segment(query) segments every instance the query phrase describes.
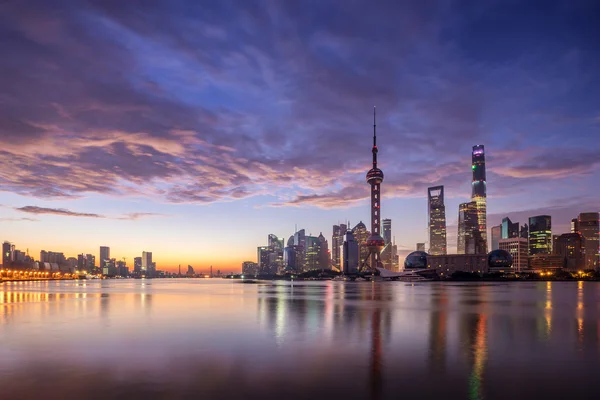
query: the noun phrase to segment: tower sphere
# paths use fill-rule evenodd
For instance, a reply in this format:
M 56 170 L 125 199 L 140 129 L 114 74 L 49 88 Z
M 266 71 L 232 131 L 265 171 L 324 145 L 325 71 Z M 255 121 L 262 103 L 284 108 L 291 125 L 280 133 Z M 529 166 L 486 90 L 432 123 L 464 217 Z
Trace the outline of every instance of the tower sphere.
M 369 248 L 374 250 L 381 251 L 385 246 L 385 240 L 378 234 L 372 234 L 372 235 L 368 237 L 365 243 L 365 245 Z
M 369 170 L 366 176 L 367 183 L 372 184 L 370 185 L 379 184 L 384 180 L 384 175 L 382 171 L 378 168 L 371 168 L 373 169 Z

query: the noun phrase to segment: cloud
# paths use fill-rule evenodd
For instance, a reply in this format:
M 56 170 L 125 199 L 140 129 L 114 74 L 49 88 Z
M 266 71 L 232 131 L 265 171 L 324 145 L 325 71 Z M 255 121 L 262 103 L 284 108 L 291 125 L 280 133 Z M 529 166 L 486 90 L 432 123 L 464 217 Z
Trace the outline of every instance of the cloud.
M 94 192 L 114 196 L 146 196 L 162 202 L 202 204 L 233 201 L 254 196 L 274 196 L 273 206 L 313 206 L 327 208 L 353 206 L 369 196 L 363 177 L 370 165 L 371 107 L 377 105 L 381 167 L 385 173 L 384 191 L 392 197 L 422 196 L 424 188 L 441 183 L 456 193 L 469 181 L 469 155 L 472 144 L 485 143 L 490 156 L 489 170 L 507 187 L 522 189 L 537 185 L 598 173 L 594 156 L 600 149 L 593 120 L 597 115 L 597 55 L 584 28 L 579 43 L 565 42 L 570 35 L 560 35 L 533 54 L 525 51 L 528 37 L 500 37 L 484 27 L 503 26 L 502 2 L 472 8 L 436 0 L 424 3 L 384 2 L 365 17 L 363 2 L 351 1 L 339 8 L 332 3 L 248 2 L 220 2 L 201 8 L 192 1 L 179 8 L 169 1 L 155 1 L 141 6 L 135 2 L 30 1 L 5 3 L 0 18 L 0 53 L 12 55 L 0 59 L 0 136 L 5 139 L 0 155 L 0 190 L 43 199 L 76 199 Z M 573 31 L 567 20 L 557 20 L 550 31 L 533 20 L 512 21 L 522 27 L 550 34 Z M 492 38 L 498 42 L 492 52 L 487 44 Z
M 85 213 L 72 211 L 67 209 L 47 208 L 35 206 L 25 206 L 16 208 L 17 211 L 39 215 L 54 215 L 75 217 L 96 218 L 104 218 L 122 220 L 138 220 L 144 218 L 158 216 L 164 216 L 164 214 L 145 212 L 138 212 L 128 213 L 119 217 L 110 217 L 105 215 L 93 213 Z M 20 220 L 32 220 L 27 218 L 21 218 Z
M 40 220 L 33 218 L 28 218 L 24 217 L 26 218 L 0 218 L 0 221 L 5 222 L 9 222 L 26 221 L 33 222 L 37 222 Z
M 56 215 L 65 216 L 84 217 L 95 218 L 106 218 L 103 216 L 98 214 L 90 213 L 81 213 L 72 211 L 65 209 L 48 208 L 33 206 L 25 206 L 23 207 L 15 208 L 15 210 L 23 212 L 28 213 L 39 215 L 44 214 Z
M 136 213 L 129 213 L 121 217 L 120 217 L 116 219 L 127 220 L 138 220 L 143 218 L 159 216 L 164 216 L 164 214 L 156 213 L 142 212 L 138 212 Z

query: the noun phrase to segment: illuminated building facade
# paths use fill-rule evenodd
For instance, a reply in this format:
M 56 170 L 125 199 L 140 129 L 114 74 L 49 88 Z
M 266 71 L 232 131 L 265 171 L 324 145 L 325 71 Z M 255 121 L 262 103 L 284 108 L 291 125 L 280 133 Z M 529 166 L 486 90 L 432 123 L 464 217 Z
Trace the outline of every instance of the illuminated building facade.
M 510 238 L 502 239 L 499 240 L 499 249 L 507 251 L 512 257 L 513 261 L 513 265 L 515 272 L 520 272 L 525 271 L 528 267 L 529 258 L 528 255 L 528 240 L 525 238 L 515 237 Z
M 10 242 L 5 241 L 2 245 L 2 263 L 3 267 L 9 266 L 12 261 L 12 249 L 11 251 L 12 246 Z
M 142 253 L 142 260 L 141 271 L 147 276 L 153 276 L 155 266 L 152 260 L 152 252 L 148 252 L 144 251 Z
M 345 234 L 347 230 L 347 224 L 341 224 L 339 225 L 333 225 L 332 244 L 331 255 L 332 261 L 332 265 L 336 268 L 341 270 L 341 250 L 343 243 Z
M 254 276 L 258 275 L 259 270 L 258 268 L 258 264 L 254 262 L 250 261 L 246 261 L 242 263 L 242 274 L 246 275 L 250 275 Z
M 358 244 L 359 245 L 360 257 L 361 262 L 366 259 L 369 253 L 369 250 L 366 244 L 367 239 L 370 235 L 370 233 L 367 229 L 365 224 L 361 221 L 352 229 L 354 237 Z
M 139 274 L 141 273 L 142 269 L 142 257 L 135 257 L 134 260 L 134 273 Z
M 382 223 L 383 227 L 383 236 L 382 234 L 385 244 L 386 245 L 391 244 L 392 240 L 392 223 L 391 219 L 383 219 Z
M 458 229 L 457 242 L 457 254 L 476 254 L 475 248 L 481 247 L 475 244 L 476 240 L 480 240 L 481 236 L 476 234 L 479 229 L 477 213 L 477 206 L 475 202 L 470 202 L 468 203 L 463 203 L 459 205 Z M 483 252 L 485 253 L 485 248 Z
M 532 256 L 539 254 L 543 254 L 550 255 L 552 252 L 552 240 L 551 217 L 547 215 L 539 215 L 541 216 L 529 217 L 529 255 Z
M 447 253 L 446 223 L 444 199 L 444 186 L 428 187 L 428 215 L 429 237 L 430 249 L 428 254 L 435 255 L 443 255 Z
M 487 229 L 486 192 L 487 194 L 486 183 L 485 154 L 483 145 L 473 146 L 472 157 L 472 196 L 471 200 L 476 203 L 478 224 L 483 240 L 485 243 L 485 252 L 487 252 Z
M 110 261 L 110 248 L 106 246 L 101 246 L 100 249 L 99 256 L 100 268 L 106 268 L 109 266 L 107 265 Z
M 563 261 L 563 268 L 573 271 L 577 271 L 586 269 L 585 239 L 578 233 L 566 233 L 558 236 L 553 244 L 553 251 L 554 255 L 562 256 Z
M 578 218 L 577 225 L 578 232 L 582 235 L 585 240 L 585 269 L 600 269 L 600 252 L 599 248 L 600 244 L 599 237 L 599 212 L 590 212 L 588 213 L 581 213 Z

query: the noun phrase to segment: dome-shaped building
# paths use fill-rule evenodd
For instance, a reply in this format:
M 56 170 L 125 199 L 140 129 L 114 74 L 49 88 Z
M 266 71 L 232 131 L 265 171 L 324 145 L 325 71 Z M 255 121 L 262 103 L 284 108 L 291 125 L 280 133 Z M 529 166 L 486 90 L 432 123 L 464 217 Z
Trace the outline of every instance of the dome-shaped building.
M 511 272 L 515 269 L 512 268 L 513 263 L 513 259 L 510 253 L 504 250 L 498 249 L 491 251 L 488 255 L 488 262 L 489 272 Z
M 412 269 L 424 269 L 428 268 L 428 260 L 427 262 L 428 253 L 421 251 L 414 251 L 407 256 L 404 263 L 404 268 L 409 270 Z

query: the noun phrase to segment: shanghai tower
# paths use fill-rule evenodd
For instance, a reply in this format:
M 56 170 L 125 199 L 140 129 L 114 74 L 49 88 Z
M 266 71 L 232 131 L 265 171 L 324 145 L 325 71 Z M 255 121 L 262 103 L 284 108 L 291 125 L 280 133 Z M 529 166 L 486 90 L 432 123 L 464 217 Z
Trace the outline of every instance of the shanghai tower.
M 481 233 L 483 241 L 485 244 L 485 250 L 487 254 L 487 241 L 486 190 L 485 154 L 483 145 L 474 145 L 472 153 L 472 172 L 473 176 L 472 181 L 472 201 L 476 203 L 477 222 L 479 230 Z

